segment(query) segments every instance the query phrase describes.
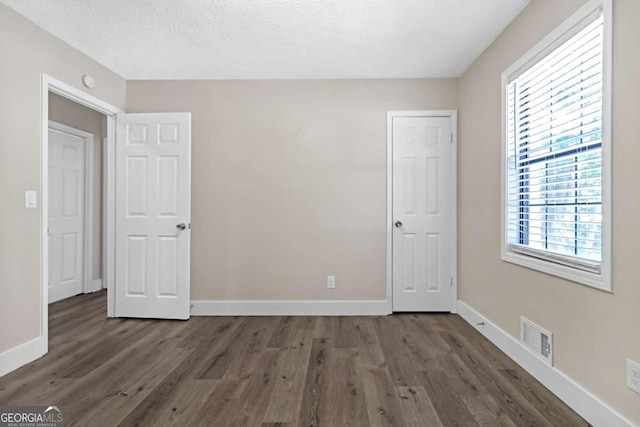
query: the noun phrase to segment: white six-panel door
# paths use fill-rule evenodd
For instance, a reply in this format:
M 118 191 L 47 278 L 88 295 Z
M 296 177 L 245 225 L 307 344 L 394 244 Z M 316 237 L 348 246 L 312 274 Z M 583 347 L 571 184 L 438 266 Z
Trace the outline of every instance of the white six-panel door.
M 392 121 L 393 184 L 392 267 L 393 311 L 452 311 L 451 244 L 452 240 L 451 201 L 451 181 L 452 129 L 450 117 L 394 117 Z
M 84 240 L 85 214 L 84 210 L 85 170 L 85 139 L 59 130 L 49 129 L 49 166 L 48 242 L 49 262 L 48 287 L 48 302 L 50 303 L 82 293 L 84 289 Z
M 187 319 L 190 311 L 189 249 L 190 239 L 190 113 L 150 113 L 146 114 L 120 114 L 117 119 L 116 150 L 116 246 L 115 263 L 116 317 L 133 317 Z

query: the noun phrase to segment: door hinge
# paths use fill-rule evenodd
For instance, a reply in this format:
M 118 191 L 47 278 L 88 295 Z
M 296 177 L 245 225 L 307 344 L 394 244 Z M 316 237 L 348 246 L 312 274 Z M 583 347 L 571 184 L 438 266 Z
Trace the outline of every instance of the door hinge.
M 451 277 L 450 280 L 450 287 L 453 287 L 453 277 Z
M 453 143 L 453 133 L 450 133 L 450 143 Z

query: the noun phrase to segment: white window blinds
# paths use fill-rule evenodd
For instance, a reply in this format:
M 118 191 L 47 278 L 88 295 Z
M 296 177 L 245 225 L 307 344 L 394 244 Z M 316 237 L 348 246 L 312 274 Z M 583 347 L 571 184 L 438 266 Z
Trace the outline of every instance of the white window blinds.
M 602 162 L 603 84 L 603 17 L 600 11 L 587 19 L 581 29 L 543 58 L 509 81 L 507 87 L 507 163 L 506 222 L 507 242 L 511 250 L 598 273 L 600 268 L 602 245 Z

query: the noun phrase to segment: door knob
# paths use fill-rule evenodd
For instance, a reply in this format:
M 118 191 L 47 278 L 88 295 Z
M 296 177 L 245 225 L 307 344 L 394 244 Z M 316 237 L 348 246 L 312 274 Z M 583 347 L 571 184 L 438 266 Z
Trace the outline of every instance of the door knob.
M 397 228 L 401 228 L 403 225 L 404 224 L 400 221 L 396 221 L 395 223 L 395 227 Z
M 185 223 L 179 223 L 181 224 L 177 224 L 176 227 L 179 230 L 185 230 L 187 228 Z

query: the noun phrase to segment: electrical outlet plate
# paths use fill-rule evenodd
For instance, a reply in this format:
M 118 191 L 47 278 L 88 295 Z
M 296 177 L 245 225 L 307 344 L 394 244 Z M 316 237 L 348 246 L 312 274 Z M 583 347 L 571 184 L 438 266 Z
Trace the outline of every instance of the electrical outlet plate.
M 35 191 L 25 191 L 25 208 L 30 209 L 36 209 L 37 207 L 37 192 Z
M 335 276 L 327 276 L 327 288 L 330 289 L 335 289 L 336 281 Z
M 635 362 L 631 359 L 627 359 L 627 386 L 635 392 L 640 393 L 640 363 Z

